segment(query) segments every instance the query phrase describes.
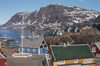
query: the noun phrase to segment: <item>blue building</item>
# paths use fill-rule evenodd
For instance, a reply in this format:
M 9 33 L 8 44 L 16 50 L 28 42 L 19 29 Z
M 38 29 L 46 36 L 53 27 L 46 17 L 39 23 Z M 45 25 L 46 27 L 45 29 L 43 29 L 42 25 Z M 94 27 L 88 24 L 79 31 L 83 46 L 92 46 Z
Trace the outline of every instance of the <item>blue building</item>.
M 36 39 L 33 40 L 29 38 L 25 38 L 23 42 L 23 52 L 26 53 L 31 53 L 36 55 L 41 54 L 47 53 L 47 49 L 48 49 L 46 42 L 45 43 L 44 39 L 40 38 Z M 20 45 L 19 52 L 22 52 L 21 43 Z

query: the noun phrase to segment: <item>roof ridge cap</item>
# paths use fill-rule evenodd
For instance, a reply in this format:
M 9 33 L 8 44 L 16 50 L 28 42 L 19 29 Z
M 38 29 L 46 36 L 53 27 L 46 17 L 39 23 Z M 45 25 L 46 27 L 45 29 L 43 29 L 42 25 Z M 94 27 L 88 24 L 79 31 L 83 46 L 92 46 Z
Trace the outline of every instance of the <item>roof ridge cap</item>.
M 66 47 L 69 46 L 88 46 L 88 44 L 78 44 L 74 45 L 66 45 Z M 51 47 L 57 46 L 55 47 L 61 46 L 65 46 L 63 45 L 51 45 Z

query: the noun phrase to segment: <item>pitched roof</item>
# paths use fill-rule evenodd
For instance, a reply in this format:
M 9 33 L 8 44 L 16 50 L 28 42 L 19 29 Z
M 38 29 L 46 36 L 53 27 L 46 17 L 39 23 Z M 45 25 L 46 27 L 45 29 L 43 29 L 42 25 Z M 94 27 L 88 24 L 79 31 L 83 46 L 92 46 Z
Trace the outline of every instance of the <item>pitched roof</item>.
M 95 44 L 98 48 L 100 51 L 100 42 L 95 42 Z
M 0 59 L 6 59 L 6 58 L 1 52 L 0 55 Z
M 32 40 L 28 38 L 25 38 L 23 41 L 23 47 L 34 48 L 40 48 L 41 45 L 43 40 L 42 38 Z M 21 43 L 20 46 L 21 48 Z
M 54 62 L 55 61 L 67 60 L 76 59 L 86 58 L 90 58 L 94 57 L 94 56 L 90 49 L 88 45 L 76 45 L 68 46 L 64 47 L 63 45 L 58 46 L 60 45 L 56 46 L 58 45 L 54 46 L 51 46 L 52 52 L 54 58 Z
M 2 54 L 2 50 L 0 48 L 0 59 L 6 59 L 6 57 Z

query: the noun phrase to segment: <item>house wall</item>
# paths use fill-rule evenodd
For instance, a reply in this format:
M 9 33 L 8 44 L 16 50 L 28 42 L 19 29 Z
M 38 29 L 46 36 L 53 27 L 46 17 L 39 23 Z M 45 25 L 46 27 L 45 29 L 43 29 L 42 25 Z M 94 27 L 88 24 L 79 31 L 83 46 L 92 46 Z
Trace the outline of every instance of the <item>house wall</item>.
M 15 46 L 15 41 L 7 41 L 6 44 L 6 46 Z
M 5 41 L 1 41 L 1 46 L 6 46 L 6 42 Z
M 65 64 L 74 64 L 75 63 L 74 60 L 65 60 Z M 83 60 L 85 59 L 78 59 L 78 63 L 84 64 Z M 59 63 L 57 62 L 53 62 L 53 66 L 58 66 Z M 95 63 L 95 58 L 84 58 L 87 59 L 92 59 L 93 60 L 92 63 Z M 90 66 L 88 65 L 81 65 L 84 66 Z M 72 65 L 75 66 L 77 65 Z
M 58 66 L 58 62 L 53 62 L 53 66 Z
M 81 66 L 81 64 L 76 64 L 74 65 L 68 65 L 69 66 Z M 54 62 L 53 65 L 54 66 L 58 66 L 58 62 Z M 67 65 L 66 65 L 66 66 L 67 66 Z
M 73 64 L 74 62 L 74 60 L 65 60 L 65 64 Z M 83 60 L 85 59 L 78 59 L 78 63 L 79 63 L 83 64 Z M 92 59 L 94 64 L 95 62 L 95 58 L 84 58 L 87 59 Z
M 70 66 L 81 66 L 81 64 L 76 64 L 78 65 L 67 65 Z
M 96 57 L 97 47 L 95 44 L 92 44 L 91 46 L 91 50 L 92 52 L 92 47 L 96 47 L 96 52 L 93 52 L 93 53 Z
M 92 46 L 91 44 L 91 49 L 92 51 L 92 47 L 96 47 L 96 52 L 93 52 L 96 57 L 96 54 L 100 54 L 100 50 L 98 48 L 94 43 Z
M 42 47 L 44 48 L 40 48 L 40 54 L 43 54 L 48 52 L 47 49 L 49 48 L 46 47 Z
M 91 65 L 80 65 L 83 66 L 96 66 L 96 64 L 91 64 L 93 65 L 89 64 Z
M 83 60 L 86 60 L 84 59 L 78 59 L 78 63 L 84 64 Z M 92 63 L 95 63 L 95 58 L 85 58 L 88 59 L 92 59 Z
M 39 48 L 25 48 L 24 47 L 23 52 L 27 53 L 38 54 L 40 53 L 41 54 L 47 53 L 46 49 L 47 51 L 47 47 L 43 47 L 45 48 L 40 48 L 40 51 Z M 22 50 L 22 48 L 19 48 L 19 52 L 23 51 Z
M 26 53 L 38 54 L 38 48 L 23 48 L 23 52 Z M 19 52 L 22 52 L 22 48 L 19 48 Z
M 5 66 L 6 60 L 4 59 L 0 59 L 0 66 Z

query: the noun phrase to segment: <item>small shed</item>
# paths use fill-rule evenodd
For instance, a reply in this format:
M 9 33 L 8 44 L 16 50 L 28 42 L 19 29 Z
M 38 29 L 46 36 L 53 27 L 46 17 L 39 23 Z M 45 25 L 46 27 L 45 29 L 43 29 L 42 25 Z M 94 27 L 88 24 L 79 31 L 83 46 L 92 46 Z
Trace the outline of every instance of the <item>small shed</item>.
M 2 54 L 2 52 L 0 51 L 0 66 L 5 66 L 6 63 L 6 57 Z M 1 49 L 0 49 L 1 50 Z
M 91 51 L 93 52 L 96 57 L 100 57 L 100 42 L 95 42 L 92 44 L 91 44 L 90 48 L 91 46 Z
M 11 47 L 15 47 L 16 45 L 16 43 L 14 39 L 10 39 L 6 41 L 6 46 Z
M 47 53 L 47 49 L 48 49 L 47 45 L 43 38 L 40 38 L 32 40 L 29 38 L 24 38 L 23 45 L 23 52 L 26 53 L 31 53 L 37 55 L 38 54 L 42 54 Z M 20 44 L 19 52 L 22 52 L 22 44 Z

